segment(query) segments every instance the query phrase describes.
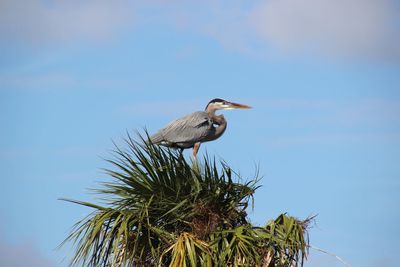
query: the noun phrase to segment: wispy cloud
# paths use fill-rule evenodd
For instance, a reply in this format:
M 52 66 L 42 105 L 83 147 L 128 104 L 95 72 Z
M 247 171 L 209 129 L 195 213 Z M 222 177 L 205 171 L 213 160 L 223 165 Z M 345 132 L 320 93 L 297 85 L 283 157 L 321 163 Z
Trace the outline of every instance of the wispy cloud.
M 282 98 L 284 99 L 276 99 L 260 100 L 256 102 L 259 107 L 267 107 L 267 112 L 273 114 L 279 114 L 283 112 L 291 119 L 297 119 L 296 124 L 290 125 L 297 127 L 303 126 L 304 127 L 321 128 L 326 127 L 338 129 L 373 129 L 380 130 L 395 129 L 400 130 L 400 122 L 398 119 L 400 115 L 400 101 L 395 99 L 381 98 L 368 98 L 353 100 L 317 100 Z
M 264 142 L 268 140 L 268 145 L 282 147 L 309 145 L 366 144 L 400 144 L 400 122 L 398 119 L 400 115 L 400 101 L 394 99 L 380 98 L 365 98 L 367 99 L 350 100 L 346 101 L 328 100 L 320 101 L 316 100 L 310 101 L 302 99 L 269 99 L 264 101 L 264 104 L 258 103 L 257 106 L 266 107 L 259 112 L 264 113 L 267 118 L 268 123 L 262 127 L 267 127 L 266 132 L 269 136 L 267 139 L 263 138 Z M 247 122 L 251 124 L 254 122 Z
M 400 123 L 399 119 L 400 113 L 400 101 L 394 99 L 372 98 L 352 102 L 345 105 L 339 106 L 329 115 L 325 119 L 330 122 L 341 128 L 372 128 L 380 130 L 389 129 L 395 129 L 400 130 Z
M 38 91 L 52 90 L 71 87 L 77 83 L 74 77 L 66 73 L 47 73 L 45 74 L 23 74 L 25 75 L 17 74 L 8 74 L 0 75 L 0 86 L 3 90 L 7 89 L 28 90 L 40 90 Z
M 302 134 L 294 136 L 280 136 L 275 138 L 271 138 L 267 145 L 274 147 L 287 147 L 309 145 L 332 145 L 357 144 L 361 145 L 370 144 L 400 144 L 400 134 L 374 133 L 341 133 L 337 134 L 325 133 L 314 133 L 310 134 Z
M 49 72 L 37 74 L 38 73 L 22 73 L 18 72 L 7 74 L 0 74 L 0 90 L 26 90 L 40 92 L 64 90 L 73 90 L 82 89 L 89 90 L 93 89 L 112 90 L 117 87 L 121 90 L 127 89 L 132 90 L 139 90 L 137 84 L 129 79 L 129 77 L 125 78 L 91 77 L 81 77 L 69 72 L 55 72 L 49 71 Z
M 116 33 L 131 30 L 133 24 L 139 28 L 157 24 L 160 28 L 172 26 L 179 31 L 200 34 L 219 41 L 224 47 L 263 56 L 279 55 L 315 55 L 341 60 L 382 61 L 400 61 L 400 5 L 394 0 L 279 0 L 258 1 L 250 3 L 243 1 L 211 1 L 207 0 L 200 2 L 165 1 L 157 0 L 144 2 L 123 0 L 109 1 L 83 1 L 5 0 L 0 5 L 0 36 L 2 40 L 17 40 L 35 43 L 59 41 L 67 42 L 79 39 L 108 39 Z
M 132 21 L 133 13 L 126 8 L 130 5 L 128 1 L 121 0 L 111 1 L 84 1 L 74 0 L 54 1 L 32 0 L 23 1 L 5 0 L 0 3 L 0 36 L 2 40 L 12 39 L 24 42 L 38 43 L 59 41 L 63 42 L 68 41 L 77 37 L 86 39 L 95 38 L 107 38 L 114 34 Z
M 384 0 L 380 1 L 372 0 L 272 0 L 262 3 L 253 10 L 250 15 L 257 33 L 267 42 L 284 52 L 317 54 L 329 56 L 333 58 L 338 57 L 342 59 L 349 57 L 351 59 L 380 59 L 389 60 L 394 58 L 400 60 L 400 29 L 399 25 L 400 19 L 399 5 L 393 0 Z
M 217 40 L 225 47 L 260 56 L 270 56 L 278 54 L 288 56 L 315 55 L 337 60 L 378 61 L 400 61 L 400 5 L 393 0 L 280 0 L 269 0 L 249 3 L 242 1 L 203 1 L 199 4 L 178 2 L 174 9 L 169 8 L 170 14 L 168 18 L 174 20 L 179 29 L 190 31 L 200 32 Z

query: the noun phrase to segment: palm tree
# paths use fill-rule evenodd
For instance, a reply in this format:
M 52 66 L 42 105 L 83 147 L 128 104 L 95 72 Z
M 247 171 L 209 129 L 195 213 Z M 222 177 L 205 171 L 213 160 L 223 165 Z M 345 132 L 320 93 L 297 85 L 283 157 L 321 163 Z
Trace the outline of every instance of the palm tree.
M 142 137 L 137 143 L 128 135 L 126 140 L 127 148 L 122 150 L 116 146 L 113 159 L 108 161 L 115 167 L 105 171 L 112 177 L 112 181 L 103 184 L 97 192 L 102 195 L 103 205 L 98 205 L 87 202 L 64 199 L 68 201 L 92 208 L 94 211 L 75 225 L 70 234 L 62 244 L 72 241 L 76 249 L 70 265 L 97 266 L 256 266 L 301 266 L 308 253 L 308 238 L 307 227 L 311 218 L 302 221 L 284 214 L 262 226 L 254 226 L 249 222 L 246 211 L 253 200 L 253 195 L 258 186 L 258 178 L 244 182 L 225 162 L 205 157 L 202 163 L 187 161 L 180 152 L 146 143 Z

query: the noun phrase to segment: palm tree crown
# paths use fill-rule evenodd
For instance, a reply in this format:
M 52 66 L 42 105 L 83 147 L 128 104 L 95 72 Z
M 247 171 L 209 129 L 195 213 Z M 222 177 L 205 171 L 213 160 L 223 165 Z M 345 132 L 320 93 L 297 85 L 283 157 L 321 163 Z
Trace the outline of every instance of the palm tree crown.
M 262 266 L 268 267 L 277 266 L 301 266 L 308 252 L 308 239 L 307 228 L 310 218 L 302 221 L 285 214 L 280 215 L 276 220 L 272 220 L 262 227 L 253 226 L 248 220 L 246 211 L 257 187 L 257 178 L 244 182 L 225 162 L 205 157 L 202 163 L 186 161 L 182 153 L 145 142 L 143 138 L 138 143 L 129 136 L 126 140 L 127 146 L 125 150 L 116 147 L 113 160 L 107 160 L 114 166 L 113 170 L 105 170 L 113 179 L 96 191 L 101 194 L 104 204 L 99 205 L 81 201 L 65 200 L 92 208 L 95 210 L 76 224 L 70 234 L 63 243 L 73 241 L 76 249 L 70 265 L 97 266 Z

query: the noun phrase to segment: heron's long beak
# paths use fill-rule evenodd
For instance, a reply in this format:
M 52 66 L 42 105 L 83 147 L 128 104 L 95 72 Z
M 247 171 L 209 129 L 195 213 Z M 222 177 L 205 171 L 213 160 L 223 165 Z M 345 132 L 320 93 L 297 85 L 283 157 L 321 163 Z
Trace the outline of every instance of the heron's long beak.
M 229 105 L 228 109 L 248 109 L 253 107 L 247 105 L 241 104 L 230 102 L 229 101 Z

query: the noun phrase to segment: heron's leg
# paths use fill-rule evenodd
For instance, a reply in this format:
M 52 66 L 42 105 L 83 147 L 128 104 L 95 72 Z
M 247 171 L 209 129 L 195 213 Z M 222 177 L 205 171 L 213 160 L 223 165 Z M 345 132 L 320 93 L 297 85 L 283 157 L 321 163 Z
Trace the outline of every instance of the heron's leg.
M 179 150 L 179 155 L 178 155 L 180 160 L 184 158 L 183 153 L 184 149 L 179 147 L 177 147 L 178 152 Z
M 200 142 L 196 143 L 195 143 L 193 147 L 193 156 L 196 160 L 197 158 L 197 154 L 200 147 L 201 142 L 200 144 Z

